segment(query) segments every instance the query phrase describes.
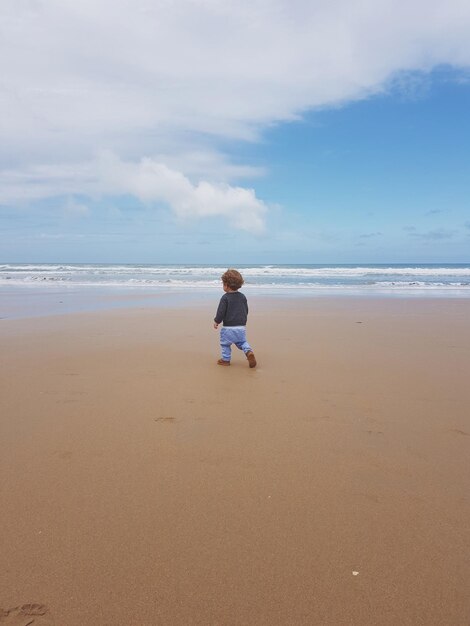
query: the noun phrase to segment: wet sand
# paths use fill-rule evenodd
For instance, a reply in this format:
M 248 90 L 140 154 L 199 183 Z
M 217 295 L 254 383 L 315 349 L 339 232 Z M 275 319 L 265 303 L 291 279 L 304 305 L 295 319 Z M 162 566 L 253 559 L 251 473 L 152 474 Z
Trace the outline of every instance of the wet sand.
M 1 496 L 0 623 L 13 625 L 98 626 L 323 624 L 328 625 L 461 625 L 470 623 L 468 583 L 470 576 L 470 300 L 344 299 L 251 299 L 248 333 L 260 365 L 253 371 L 237 350 L 230 368 L 218 367 L 218 333 L 210 326 L 217 301 L 187 309 L 141 308 L 0 321 L 0 477 Z

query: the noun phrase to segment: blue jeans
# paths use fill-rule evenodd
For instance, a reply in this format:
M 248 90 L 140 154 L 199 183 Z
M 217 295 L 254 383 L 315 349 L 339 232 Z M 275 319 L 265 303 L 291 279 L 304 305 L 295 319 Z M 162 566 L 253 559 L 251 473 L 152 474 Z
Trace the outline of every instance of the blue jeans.
M 231 345 L 235 344 L 238 349 L 243 350 L 245 354 L 253 350 L 246 339 L 246 331 L 245 327 L 240 326 L 236 327 L 222 327 L 220 331 L 220 341 L 222 357 L 224 361 L 231 361 Z

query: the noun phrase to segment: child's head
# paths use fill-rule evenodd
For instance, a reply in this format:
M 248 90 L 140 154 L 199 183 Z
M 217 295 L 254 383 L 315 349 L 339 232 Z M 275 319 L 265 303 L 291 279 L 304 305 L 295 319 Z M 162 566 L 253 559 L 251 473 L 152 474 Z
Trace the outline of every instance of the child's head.
M 224 286 L 228 288 L 232 291 L 236 291 L 241 288 L 244 283 L 244 280 L 242 276 L 237 270 L 233 269 L 228 269 L 221 277 Z

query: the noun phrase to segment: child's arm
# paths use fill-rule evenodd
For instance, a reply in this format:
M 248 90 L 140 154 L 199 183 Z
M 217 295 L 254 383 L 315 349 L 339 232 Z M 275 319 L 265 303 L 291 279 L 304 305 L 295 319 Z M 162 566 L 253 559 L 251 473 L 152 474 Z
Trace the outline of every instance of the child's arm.
M 217 329 L 219 324 L 222 322 L 226 313 L 227 307 L 227 299 L 223 296 L 222 295 L 214 320 L 214 328 Z

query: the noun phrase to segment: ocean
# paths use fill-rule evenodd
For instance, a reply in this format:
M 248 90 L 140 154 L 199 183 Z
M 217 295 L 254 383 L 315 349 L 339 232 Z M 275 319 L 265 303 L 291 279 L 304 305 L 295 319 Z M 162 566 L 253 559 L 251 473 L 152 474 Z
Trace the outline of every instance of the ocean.
M 245 277 L 245 291 L 257 294 L 326 295 L 330 294 L 409 295 L 421 295 L 470 297 L 470 264 L 310 264 L 288 265 L 249 264 L 236 266 Z M 178 291 L 182 290 L 200 292 L 220 290 L 220 276 L 227 268 L 221 265 L 197 264 L 185 265 L 149 264 L 22 264 L 6 263 L 0 265 L 0 293 L 13 287 L 46 290 L 58 288 L 99 288 L 107 290 Z

